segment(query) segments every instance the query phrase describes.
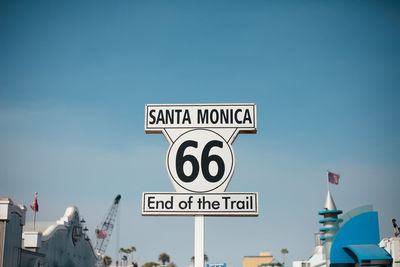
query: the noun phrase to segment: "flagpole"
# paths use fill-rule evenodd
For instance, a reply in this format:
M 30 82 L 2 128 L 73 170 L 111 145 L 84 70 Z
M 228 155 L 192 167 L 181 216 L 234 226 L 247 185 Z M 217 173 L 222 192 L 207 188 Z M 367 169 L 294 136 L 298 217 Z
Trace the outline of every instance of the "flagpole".
M 36 216 L 36 211 L 34 211 L 34 225 L 33 229 L 35 232 L 35 228 Z
M 96 241 L 95 248 L 97 248 L 98 242 L 97 234 L 98 232 L 98 224 L 96 227 L 95 233 Z
M 329 171 L 327 168 L 327 178 L 326 176 L 327 180 L 325 181 L 327 181 L 327 185 L 328 191 L 330 191 L 329 178 Z
M 36 208 L 37 198 L 38 192 L 35 192 L 35 200 L 34 204 L 35 202 L 34 206 L 35 204 L 34 217 L 34 227 L 33 228 L 35 232 L 36 215 L 36 211 L 37 213 Z

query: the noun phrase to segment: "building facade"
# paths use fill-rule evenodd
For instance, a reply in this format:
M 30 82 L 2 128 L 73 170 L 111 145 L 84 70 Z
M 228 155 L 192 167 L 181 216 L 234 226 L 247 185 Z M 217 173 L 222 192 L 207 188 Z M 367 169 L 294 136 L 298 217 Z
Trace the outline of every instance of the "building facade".
M 280 263 L 276 263 L 274 257 L 268 252 L 260 252 L 258 256 L 245 256 L 243 259 L 243 267 L 266 267 L 281 266 L 281 264 Z
M 293 262 L 293 267 L 328 267 L 377 266 L 381 267 L 388 266 L 392 266 L 393 260 L 390 252 L 378 245 L 380 241 L 378 217 L 378 213 L 373 210 L 371 205 L 359 207 L 345 214 L 340 218 L 337 217 L 343 212 L 337 209 L 329 190 L 323 210 L 318 213 L 324 217 L 319 222 L 322 226 L 316 235 L 314 248 L 312 256 L 307 260 Z
M 42 227 L 39 221 L 36 229 L 23 228 L 25 224 L 26 207 L 22 204 L 15 205 L 10 198 L 2 198 L 0 201 L 0 267 L 99 267 L 104 266 L 104 262 L 100 260 L 101 256 L 95 254 L 94 250 L 91 243 L 82 226 L 80 215 L 77 207 L 68 207 L 63 217 L 56 222 L 51 224 L 47 227 Z

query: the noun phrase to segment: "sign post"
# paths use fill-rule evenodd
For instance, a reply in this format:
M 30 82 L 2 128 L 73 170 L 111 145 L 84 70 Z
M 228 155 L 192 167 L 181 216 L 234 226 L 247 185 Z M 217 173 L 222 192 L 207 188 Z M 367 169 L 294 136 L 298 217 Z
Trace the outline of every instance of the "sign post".
M 194 253 L 195 259 L 195 267 L 204 267 L 204 215 L 196 215 L 195 218 L 195 255 Z
M 204 267 L 204 216 L 258 216 L 258 193 L 243 193 L 239 192 L 225 193 L 227 187 L 232 177 L 235 166 L 235 158 L 232 145 L 239 133 L 256 133 L 257 129 L 256 104 L 146 104 L 145 109 L 145 133 L 162 133 L 170 144 L 166 158 L 166 169 L 175 190 L 173 193 L 158 193 L 144 192 L 142 199 L 142 216 L 195 216 L 195 267 Z

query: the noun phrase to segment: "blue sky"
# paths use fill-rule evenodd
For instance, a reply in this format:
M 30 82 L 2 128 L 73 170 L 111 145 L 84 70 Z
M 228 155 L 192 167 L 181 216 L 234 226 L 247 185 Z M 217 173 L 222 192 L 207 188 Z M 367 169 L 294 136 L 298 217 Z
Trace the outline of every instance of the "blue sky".
M 261 215 L 257 218 L 206 218 L 205 249 L 211 263 L 227 262 L 229 266 L 240 267 L 244 256 L 270 250 L 279 261 L 281 248 L 288 248 L 287 262 L 308 258 L 313 248 L 313 233 L 319 229 L 317 212 L 323 207 L 326 194 L 326 168 L 341 174 L 340 184 L 331 188 L 337 207 L 346 212 L 363 204 L 372 204 L 379 213 L 381 237 L 392 236 L 391 218 L 400 219 L 398 204 L 400 149 L 399 99 L 400 69 L 400 3 L 396 1 L 52 1 L 1 1 L 0 9 L 0 194 L 27 205 L 32 201 L 35 191 L 39 191 L 40 221 L 58 220 L 68 206 L 76 205 L 87 221 L 91 232 L 104 216 L 114 197 L 121 193 L 121 247 L 136 246 L 139 265 L 156 258 L 165 251 L 179 267 L 185 267 L 193 254 L 194 219 L 185 217 L 144 217 L 140 215 L 141 192 L 173 191 L 164 166 L 168 144 L 162 135 L 145 135 L 144 130 L 144 106 L 151 103 L 256 103 L 258 111 L 258 134 L 240 135 L 235 142 L 236 170 L 227 192 L 259 192 Z M 116 251 L 114 238 L 107 253 L 113 257 Z M 33 218 L 29 210 L 28 221 Z

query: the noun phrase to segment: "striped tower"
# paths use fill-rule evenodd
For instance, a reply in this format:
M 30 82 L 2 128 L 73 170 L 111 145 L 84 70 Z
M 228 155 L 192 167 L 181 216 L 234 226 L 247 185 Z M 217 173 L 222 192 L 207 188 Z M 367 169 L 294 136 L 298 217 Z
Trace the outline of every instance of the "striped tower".
M 320 211 L 319 210 L 319 215 L 323 215 L 324 218 L 318 221 L 323 225 L 320 229 L 322 233 L 320 237 L 321 242 L 322 241 L 332 241 L 337 232 L 339 228 L 339 223 L 343 220 L 338 218 L 338 215 L 342 213 L 342 211 L 337 209 L 333 199 L 330 192 L 329 187 L 328 190 L 326 201 L 324 206 L 324 210 Z

